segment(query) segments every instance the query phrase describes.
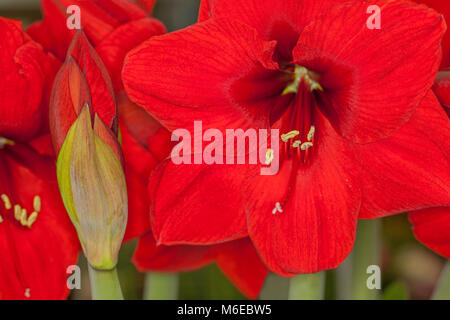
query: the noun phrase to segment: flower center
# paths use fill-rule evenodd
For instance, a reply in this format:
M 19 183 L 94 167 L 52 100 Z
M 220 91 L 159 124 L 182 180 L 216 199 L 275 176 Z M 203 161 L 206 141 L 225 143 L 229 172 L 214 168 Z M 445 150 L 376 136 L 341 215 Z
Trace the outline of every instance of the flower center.
M 283 91 L 282 95 L 294 95 L 291 102 L 279 119 L 280 137 L 281 137 L 280 154 L 281 160 L 286 159 L 292 159 L 301 164 L 306 164 L 311 158 L 315 141 L 316 127 L 314 123 L 316 102 L 315 91 L 324 91 L 319 82 L 320 77 L 317 73 L 310 71 L 304 67 L 296 65 L 287 67 L 293 78 Z

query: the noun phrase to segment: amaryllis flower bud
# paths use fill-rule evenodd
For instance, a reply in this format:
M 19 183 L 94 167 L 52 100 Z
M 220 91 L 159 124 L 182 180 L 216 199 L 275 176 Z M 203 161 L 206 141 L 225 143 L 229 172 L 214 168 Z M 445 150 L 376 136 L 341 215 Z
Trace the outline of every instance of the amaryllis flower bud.
M 117 109 L 111 82 L 107 70 L 81 30 L 75 35 L 68 52 L 67 57 L 55 80 L 50 105 L 50 124 L 54 148 L 58 156 L 57 167 L 58 181 L 63 202 L 76 229 L 85 254 L 92 267 L 99 269 L 113 269 L 117 262 L 118 252 L 124 236 L 127 221 L 128 207 L 126 182 L 123 167 L 123 155 L 118 139 Z
M 96 115 L 92 126 L 89 108 L 86 104 L 77 119 L 69 131 L 59 154 L 57 165 L 57 173 L 61 194 L 66 208 L 73 223 L 77 230 L 85 255 L 92 266 L 99 269 L 111 269 L 116 266 L 118 254 L 124 235 L 126 227 L 128 208 L 126 182 L 121 162 L 114 150 L 102 139 L 106 128 L 100 118 Z

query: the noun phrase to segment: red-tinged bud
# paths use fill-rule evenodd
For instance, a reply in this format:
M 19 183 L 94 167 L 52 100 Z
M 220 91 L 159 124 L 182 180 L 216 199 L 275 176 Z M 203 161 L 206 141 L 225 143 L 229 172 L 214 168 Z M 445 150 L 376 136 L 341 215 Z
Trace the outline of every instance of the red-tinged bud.
M 50 106 L 50 121 L 53 143 L 57 156 L 57 174 L 61 195 L 67 211 L 76 229 L 85 254 L 91 266 L 97 269 L 111 269 L 115 267 L 126 227 L 128 210 L 127 190 L 123 168 L 123 155 L 118 136 L 117 109 L 110 79 L 105 67 L 81 30 L 75 36 L 68 52 L 67 58 L 55 80 Z

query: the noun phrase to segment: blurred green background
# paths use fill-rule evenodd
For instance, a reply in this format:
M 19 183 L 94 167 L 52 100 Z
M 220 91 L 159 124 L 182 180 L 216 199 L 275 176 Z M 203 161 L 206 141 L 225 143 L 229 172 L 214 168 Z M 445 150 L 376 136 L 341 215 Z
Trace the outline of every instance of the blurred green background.
M 406 214 L 383 219 L 383 244 L 382 275 L 384 299 L 428 299 L 435 285 L 444 264 L 444 259 L 425 248 L 414 239 Z M 179 274 L 179 299 L 245 299 L 233 286 L 214 264 L 197 271 Z M 154 16 L 164 22 L 169 31 L 177 30 L 196 22 L 200 0 L 159 0 L 155 8 Z M 130 261 L 136 245 L 136 240 L 122 247 L 118 269 L 124 295 L 126 299 L 141 299 L 143 290 L 144 275 L 138 272 Z M 41 18 L 39 7 L 39 0 L 0 0 L 0 16 L 23 20 L 25 26 Z M 289 280 L 271 274 L 267 279 L 261 295 L 261 299 L 287 299 Z M 78 263 L 82 269 L 82 290 L 73 290 L 70 299 L 90 299 L 90 289 L 86 261 L 81 255 Z M 326 297 L 330 299 L 338 299 L 335 291 L 336 271 L 330 271 L 327 275 L 327 282 Z

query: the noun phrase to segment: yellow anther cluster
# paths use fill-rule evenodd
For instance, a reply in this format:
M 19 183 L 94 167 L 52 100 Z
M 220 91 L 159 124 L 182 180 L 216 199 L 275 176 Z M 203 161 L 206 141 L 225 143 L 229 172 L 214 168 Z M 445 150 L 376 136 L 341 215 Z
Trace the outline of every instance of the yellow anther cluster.
M 36 195 L 33 200 L 33 207 L 34 211 L 29 215 L 26 209 L 21 207 L 18 203 L 13 206 L 9 198 L 6 194 L 2 194 L 0 197 L 6 210 L 9 210 L 13 208 L 14 213 L 14 217 L 21 225 L 26 227 L 31 228 L 36 220 L 41 209 L 41 198 Z M 3 217 L 0 216 L 0 223 L 4 222 L 3 221 Z
M 307 135 L 307 142 L 302 143 L 301 140 L 296 140 L 292 143 L 292 147 L 295 148 L 299 148 L 299 146 L 301 150 L 306 150 L 311 147 L 313 146 L 312 140 L 314 136 L 315 132 L 315 126 L 311 126 L 309 131 Z M 281 138 L 283 142 L 288 142 L 288 140 L 294 138 L 298 135 L 300 134 L 300 132 L 296 130 L 294 130 L 287 133 L 281 135 Z

